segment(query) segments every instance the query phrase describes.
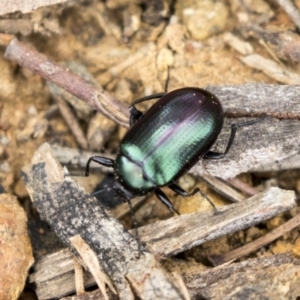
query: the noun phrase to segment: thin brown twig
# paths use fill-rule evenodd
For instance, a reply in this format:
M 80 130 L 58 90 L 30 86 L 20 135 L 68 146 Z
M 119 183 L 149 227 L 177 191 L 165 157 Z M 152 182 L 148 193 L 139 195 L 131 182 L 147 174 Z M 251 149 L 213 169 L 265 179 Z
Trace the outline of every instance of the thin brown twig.
M 56 101 L 58 105 L 61 114 L 63 118 L 67 124 L 77 142 L 81 149 L 88 149 L 88 143 L 82 130 L 76 118 L 67 104 L 60 96 L 56 95 L 52 95 L 53 97 Z
M 255 188 L 244 182 L 238 178 L 236 177 L 228 179 L 229 183 L 233 185 L 233 186 L 237 188 L 241 191 L 245 193 L 250 196 L 252 196 L 260 192 Z
M 222 162 L 209 162 L 204 171 L 201 164 L 197 164 L 193 170 L 198 176 L 205 174 L 219 176 L 225 179 L 233 177 L 242 172 L 248 171 L 250 165 L 253 170 L 263 164 L 281 160 L 289 155 L 294 155 L 297 150 L 299 136 L 294 133 L 299 131 L 298 123 L 291 121 L 300 119 L 300 106 L 299 101 L 300 89 L 298 85 L 293 86 L 287 85 L 275 85 L 254 83 L 250 84 L 231 86 L 211 86 L 206 89 L 218 96 L 222 103 L 226 116 L 238 117 L 265 116 L 270 116 L 280 119 L 290 119 L 288 123 L 272 119 L 266 120 L 250 130 L 243 128 L 244 137 L 239 136 L 239 143 Z M 128 120 L 129 114 L 125 104 L 118 101 L 112 96 L 101 88 L 97 88 L 87 82 L 74 73 L 67 71 L 44 55 L 39 53 L 27 45 L 13 39 L 7 47 L 5 57 L 39 74 L 47 80 L 51 81 L 77 97 L 88 103 L 97 110 L 122 126 L 128 127 Z M 226 135 L 222 135 L 217 139 L 220 144 L 225 143 Z M 288 73 L 288 78 L 295 80 L 295 74 Z M 0 35 L 0 40 L 8 40 L 7 35 Z M 268 131 L 271 125 L 273 131 Z M 244 159 L 247 152 L 247 160 Z M 278 74 L 277 68 L 274 73 Z M 288 154 L 285 150 L 290 149 Z M 258 140 L 257 136 L 262 136 Z
M 296 215 L 296 216 L 277 228 L 268 233 L 264 236 L 254 241 L 239 248 L 220 255 L 213 255 L 208 257 L 214 266 L 220 265 L 226 262 L 235 260 L 252 252 L 270 243 L 284 234 L 290 231 L 296 227 L 300 225 L 300 214 Z
M 46 80 L 50 81 L 89 104 L 96 110 L 121 125 L 127 127 L 129 127 L 128 119 L 129 115 L 126 105 L 116 99 L 110 94 L 101 89 L 95 87 L 77 75 L 65 69 L 45 55 L 40 53 L 33 48 L 24 43 L 21 42 L 16 39 L 12 39 L 8 45 L 5 52 L 4 57 L 17 63 L 21 66 L 25 67 L 38 74 Z M 4 39 L 3 34 L 0 38 L 0 44 Z
M 0 34 L 0 44 L 7 46 L 5 57 L 25 67 L 38 74 L 45 79 L 54 83 L 89 104 L 98 111 L 122 126 L 129 127 L 128 119 L 129 115 L 126 105 L 118 101 L 111 95 L 100 88 L 96 88 L 77 75 L 71 72 L 66 70 L 46 56 L 38 52 L 34 49 L 16 39 L 12 39 L 11 35 Z M 210 86 L 206 88 L 216 94 L 222 102 L 227 117 L 237 118 L 242 117 L 251 117 L 270 116 L 279 119 L 300 119 L 299 105 L 294 103 L 290 106 L 285 104 L 299 97 L 299 90 L 296 86 L 290 87 L 290 86 L 259 84 L 247 84 L 249 85 L 227 86 Z M 120 71 L 127 67 L 130 61 L 128 60 L 117 66 Z M 258 107 L 256 102 L 258 93 L 261 100 Z M 285 101 L 281 101 L 281 93 L 284 93 Z M 294 72 L 290 77 L 296 78 Z M 272 99 L 272 105 L 270 105 L 270 99 Z M 226 99 L 231 99 L 228 103 Z M 237 92 L 239 97 L 237 98 Z

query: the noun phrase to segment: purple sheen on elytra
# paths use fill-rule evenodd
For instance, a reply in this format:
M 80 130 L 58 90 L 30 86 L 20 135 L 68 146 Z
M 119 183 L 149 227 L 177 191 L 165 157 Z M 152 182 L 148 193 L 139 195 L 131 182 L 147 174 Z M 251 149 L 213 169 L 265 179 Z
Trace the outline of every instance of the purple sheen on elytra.
M 156 187 L 164 186 L 170 183 L 194 165 L 200 157 L 204 156 L 216 140 L 223 126 L 223 112 L 222 107 L 217 97 L 210 93 L 204 90 L 196 88 L 183 88 L 169 93 L 164 96 L 149 109 L 133 126 L 127 133 L 122 141 L 120 151 L 116 161 L 116 170 L 124 180 L 127 186 L 136 190 L 150 190 Z M 139 174 L 132 175 L 132 166 L 122 163 L 125 157 L 137 166 L 136 170 Z M 134 182 L 134 179 L 142 177 L 144 178 Z

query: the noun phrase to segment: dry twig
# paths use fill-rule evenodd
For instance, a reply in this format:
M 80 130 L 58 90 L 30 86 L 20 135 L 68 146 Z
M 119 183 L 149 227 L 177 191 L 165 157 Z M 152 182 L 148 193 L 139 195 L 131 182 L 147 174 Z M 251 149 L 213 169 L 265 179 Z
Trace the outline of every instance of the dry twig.
M 153 299 L 153 295 L 157 295 L 157 299 L 165 298 L 172 299 L 185 299 L 177 285 L 166 272 L 162 270 L 152 255 L 144 248 L 142 259 L 137 259 L 138 251 L 138 243 L 99 203 L 95 198 L 85 192 L 68 176 L 64 176 L 63 170 L 55 160 L 48 144 L 43 144 L 35 154 L 31 165 L 23 169 L 23 178 L 26 183 L 27 189 L 42 218 L 48 222 L 63 242 L 72 248 L 71 239 L 78 234 L 98 257 L 101 268 L 111 279 L 121 299 L 133 299 L 135 293 L 141 299 Z
M 2 15 L 19 11 L 23 13 L 27 13 L 37 9 L 37 8 L 55 4 L 62 3 L 66 2 L 68 0 L 40 0 L 22 1 L 18 1 L 2 0 L 1 2 L 0 11 L 0 15 Z
M 300 13 L 297 6 L 295 4 L 292 0 L 277 0 L 277 1 L 282 8 L 283 8 L 293 21 L 300 30 Z
M 88 149 L 88 144 L 83 132 L 76 118 L 73 114 L 71 110 L 62 98 L 58 95 L 52 95 L 55 100 L 57 104 L 61 114 L 63 118 L 67 124 L 72 133 L 81 149 Z
M 226 300 L 237 299 L 260 299 L 264 296 L 264 299 L 296 299 L 300 293 L 299 276 L 300 260 L 287 253 L 267 257 L 251 259 L 239 263 L 235 263 L 228 265 L 223 265 L 219 267 L 206 270 L 200 269 L 187 272 L 182 276 L 188 287 L 191 299 L 195 300 L 200 298 L 207 299 L 222 299 Z M 81 296 L 75 296 L 64 298 L 64 300 L 84 300 L 89 299 L 91 300 L 102 299 L 98 290 L 93 292 L 85 294 Z
M 242 262 L 230 264 L 225 264 L 221 266 L 204 271 L 203 270 L 187 272 L 184 276 L 184 280 L 189 290 L 192 299 L 220 299 L 224 300 L 239 299 L 297 299 L 300 293 L 300 282 L 299 278 L 300 266 L 300 260 L 287 253 L 277 255 L 251 259 Z
M 243 256 L 247 255 L 256 250 L 270 243 L 286 233 L 290 232 L 292 230 L 296 227 L 300 225 L 300 216 L 299 214 L 293 218 L 277 228 L 268 233 L 264 236 L 254 241 L 239 248 L 223 254 L 210 256 L 209 259 L 213 264 L 214 266 L 222 264 L 229 261 L 235 260 Z
M 251 54 L 249 55 L 241 58 L 242 62 L 249 66 L 262 71 L 272 78 L 280 82 L 291 85 L 299 85 L 300 83 L 300 75 L 296 72 L 285 67 L 278 63 L 273 61 L 274 60 L 267 59 L 257 54 Z
M 42 217 L 49 223 L 64 243 L 70 245 L 70 239 L 76 235 L 80 235 L 98 257 L 102 269 L 109 275 L 122 298 L 131 293 L 127 280 L 142 299 L 147 299 L 152 292 L 160 293 L 160 289 L 167 289 L 169 293 L 178 293 L 178 288 L 169 282 L 167 277 L 157 266 L 152 256 L 146 250 L 141 260 L 136 260 L 137 248 L 137 243 L 121 226 L 117 221 L 113 220 L 103 207 L 89 195 L 85 193 L 68 177 L 64 178 L 62 171 L 52 156 L 49 146 L 42 145 L 34 157 L 32 166 L 26 168 L 23 176 L 31 196 Z M 212 211 L 199 214 L 183 215 L 142 227 L 139 231 L 142 241 L 146 242 L 158 258 L 173 255 L 207 241 L 258 223 L 295 206 L 294 193 L 290 191 L 284 191 L 277 188 L 272 188 L 268 191 L 254 196 L 243 202 L 221 208 L 219 214 L 214 215 Z M 58 265 L 54 268 L 55 263 L 51 260 L 51 267 L 47 268 L 47 274 L 41 275 L 45 272 L 41 266 L 35 275 L 30 279 L 35 281 L 38 287 L 37 291 L 41 298 L 46 296 L 57 297 L 71 291 L 65 289 L 71 285 L 63 282 L 62 275 L 63 273 L 70 283 L 70 277 Z M 61 274 L 59 283 L 60 288 L 49 291 L 50 279 L 57 283 L 57 275 L 53 276 L 50 269 Z M 144 281 L 145 276 L 150 276 L 148 280 Z M 152 287 L 148 290 L 149 280 Z M 72 266 L 71 262 L 63 264 Z M 149 295 L 145 294 L 147 289 Z
M 116 100 L 114 97 L 103 90 L 96 88 L 77 75 L 65 69 L 55 62 L 46 56 L 40 53 L 33 48 L 15 39 L 12 39 L 6 49 L 4 57 L 14 61 L 20 65 L 29 69 L 38 74 L 45 79 L 54 83 L 84 101 L 90 104 L 94 109 L 117 122 L 123 126 L 128 127 L 128 112 L 126 106 L 122 103 Z
M 300 86 L 269 85 L 256 83 L 237 86 L 213 86 L 206 88 L 219 97 L 224 107 L 226 116 L 233 118 L 271 116 L 251 126 L 241 128 L 229 153 L 223 160 L 198 163 L 192 172 L 198 176 L 205 175 L 219 176 L 224 179 L 231 178 L 241 173 L 254 169 L 262 169 L 263 165 L 277 162 L 297 153 L 300 142 L 300 136 L 296 133 L 300 132 L 300 106 L 299 102 Z M 62 87 L 74 95 L 88 102 L 96 109 L 123 126 L 128 126 L 128 112 L 124 105 L 105 92 L 94 87 L 74 74 L 65 70 L 45 56 L 13 38 L 7 47 L 5 56 L 10 59 L 38 73 L 46 79 L 51 81 Z M 216 148 L 228 142 L 228 133 L 219 137 Z M 1 35 L 0 40 L 7 40 L 7 36 Z M 230 122 L 227 121 L 224 128 L 223 133 Z M 299 167 L 295 160 L 293 168 Z M 240 123 L 238 119 L 233 123 Z
M 185 250 L 190 249 L 207 241 L 247 228 L 272 217 L 283 211 L 288 210 L 295 206 L 295 195 L 293 191 L 285 191 L 278 188 L 272 188 L 267 191 L 256 195 L 244 201 L 217 209 L 221 212 L 215 214 L 211 211 L 200 213 L 184 215 L 176 217 L 139 228 L 139 232 L 141 236 L 142 241 L 147 243 L 153 253 L 158 257 L 162 257 L 174 255 Z

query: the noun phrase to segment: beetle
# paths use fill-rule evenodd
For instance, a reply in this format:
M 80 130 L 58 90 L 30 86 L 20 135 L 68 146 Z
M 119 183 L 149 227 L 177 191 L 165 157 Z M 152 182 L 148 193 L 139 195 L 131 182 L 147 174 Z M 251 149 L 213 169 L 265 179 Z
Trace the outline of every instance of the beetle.
M 121 142 L 119 152 L 115 160 L 100 156 L 91 156 L 87 162 L 84 176 L 89 176 L 89 168 L 92 161 L 104 166 L 113 168 L 115 175 L 114 189 L 115 195 L 120 197 L 129 203 L 132 198 L 154 191 L 158 199 L 172 211 L 179 214 L 165 194 L 160 188 L 166 186 L 177 193 L 185 197 L 193 195 L 198 192 L 209 201 L 216 211 L 215 207 L 208 197 L 197 188 L 192 193 L 188 193 L 175 183 L 177 179 L 190 169 L 200 158 L 207 159 L 221 159 L 229 152 L 239 125 L 231 124 L 231 133 L 224 153 L 209 151 L 217 139 L 223 126 L 224 114 L 221 103 L 215 95 L 204 89 L 192 87 L 186 87 L 169 92 L 151 95 L 134 101 L 129 107 L 131 127 L 125 135 Z M 149 110 L 143 113 L 135 108 L 136 104 L 156 98 L 160 98 Z

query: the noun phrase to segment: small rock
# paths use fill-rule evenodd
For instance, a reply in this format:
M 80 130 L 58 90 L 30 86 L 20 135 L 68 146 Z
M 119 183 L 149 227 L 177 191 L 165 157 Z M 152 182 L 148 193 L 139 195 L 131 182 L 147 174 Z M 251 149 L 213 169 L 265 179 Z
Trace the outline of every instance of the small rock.
M 24 287 L 29 269 L 33 263 L 32 248 L 27 232 L 27 221 L 25 213 L 14 196 L 7 194 L 0 194 L 0 241 L 1 239 L 0 248 L 0 299 L 18 299 L 18 298 Z
M 0 135 L 0 144 L 4 145 L 8 145 L 10 143 L 10 139 L 7 137 L 3 135 Z
M 196 1 L 191 0 L 187 1 L 178 1 L 176 8 L 176 13 L 182 20 L 188 31 L 191 35 L 193 39 L 199 40 L 203 40 L 213 35 L 217 34 L 221 32 L 225 29 L 226 24 L 228 15 L 228 10 L 225 4 L 221 1 L 216 1 L 208 0 Z

